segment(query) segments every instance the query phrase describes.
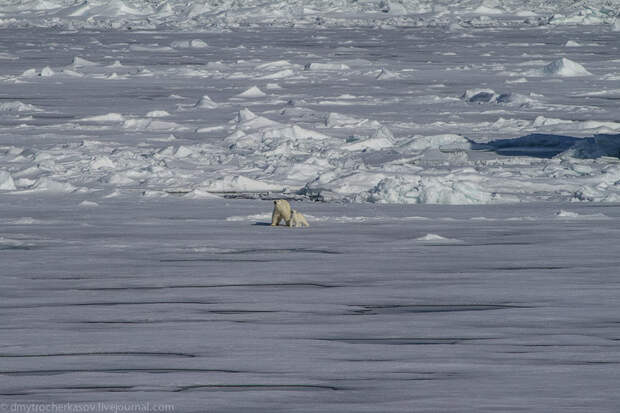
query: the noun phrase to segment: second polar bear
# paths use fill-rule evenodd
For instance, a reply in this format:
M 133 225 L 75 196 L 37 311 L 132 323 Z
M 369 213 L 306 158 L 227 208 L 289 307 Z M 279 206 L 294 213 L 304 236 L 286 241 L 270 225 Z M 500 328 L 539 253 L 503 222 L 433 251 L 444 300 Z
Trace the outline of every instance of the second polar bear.
M 290 221 L 289 226 L 292 227 L 301 227 L 305 226 L 308 227 L 309 225 L 305 217 L 299 212 L 295 210 L 292 210 L 291 220 Z

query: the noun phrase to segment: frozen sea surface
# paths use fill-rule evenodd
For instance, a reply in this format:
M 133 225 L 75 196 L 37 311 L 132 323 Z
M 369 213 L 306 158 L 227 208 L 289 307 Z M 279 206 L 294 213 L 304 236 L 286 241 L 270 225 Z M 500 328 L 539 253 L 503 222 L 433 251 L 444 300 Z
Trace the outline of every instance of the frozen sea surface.
M 208 1 L 195 7 L 189 2 L 131 1 L 9 0 L 0 11 L 0 263 L 0 410 L 21 403 L 148 402 L 174 405 L 179 412 L 232 411 L 295 412 L 533 412 L 615 412 L 620 409 L 618 244 L 620 239 L 620 71 L 617 2 L 464 1 L 456 2 L 382 1 L 289 3 Z M 270 228 L 272 199 L 286 197 L 309 219 L 310 229 Z
M 615 0 L 590 0 L 586 1 L 560 0 L 342 0 L 335 1 L 323 0 L 247 0 L 241 1 L 223 0 L 202 0 L 198 2 L 177 0 L 4 0 L 0 16 L 0 27 L 48 27 L 78 29 L 83 28 L 107 29 L 112 28 L 199 30 L 211 30 L 267 26 L 286 27 L 349 27 L 356 26 L 379 27 L 425 27 L 429 26 L 488 27 L 551 25 L 591 25 L 614 24 L 620 11 L 620 4 Z
M 150 197 L 184 193 L 194 197 L 225 193 L 254 194 L 278 193 L 306 199 L 385 203 L 479 204 L 541 201 L 620 202 L 619 33 L 606 26 L 564 26 L 477 28 L 377 28 L 232 30 L 204 33 L 153 31 L 69 31 L 45 29 L 0 29 L 0 190 L 18 193 L 141 190 Z
M 617 391 L 620 356 L 618 245 L 620 238 L 620 207 L 616 204 L 527 204 L 492 206 L 385 205 L 294 202 L 312 224 L 307 230 L 268 226 L 272 202 L 252 200 L 212 200 L 109 198 L 95 206 L 82 203 L 84 196 L 4 195 L 0 199 L 0 244 L 2 293 L 0 390 L 3 403 L 58 403 L 140 401 L 172 404 L 181 412 L 257 411 L 272 412 L 424 412 L 572 411 L 615 412 L 620 405 Z

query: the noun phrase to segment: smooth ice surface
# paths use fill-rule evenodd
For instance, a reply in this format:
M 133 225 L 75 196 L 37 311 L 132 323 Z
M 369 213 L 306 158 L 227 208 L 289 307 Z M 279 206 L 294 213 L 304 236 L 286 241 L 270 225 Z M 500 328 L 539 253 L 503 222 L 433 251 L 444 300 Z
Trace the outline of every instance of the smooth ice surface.
M 42 402 L 144 401 L 171 404 L 180 412 L 229 411 L 282 412 L 428 412 L 567 411 L 612 412 L 620 406 L 617 388 L 620 357 L 618 250 L 620 239 L 620 206 L 608 204 L 524 204 L 505 206 L 458 206 L 343 204 L 293 202 L 293 208 L 304 211 L 311 228 L 269 227 L 272 202 L 249 200 L 198 200 L 131 197 L 98 199 L 97 204 L 83 204 L 89 196 L 1 195 L 0 244 L 2 293 L 0 390 L 3 403 Z

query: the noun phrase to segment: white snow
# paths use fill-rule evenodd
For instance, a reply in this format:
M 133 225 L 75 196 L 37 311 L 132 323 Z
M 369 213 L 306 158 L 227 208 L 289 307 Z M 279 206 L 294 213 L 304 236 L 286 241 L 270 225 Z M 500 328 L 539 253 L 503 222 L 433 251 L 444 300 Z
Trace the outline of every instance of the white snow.
M 50 77 L 55 75 L 55 72 L 49 66 L 45 66 L 41 71 L 39 75 L 42 77 Z
M 19 101 L 11 101 L 9 102 L 4 102 L 0 103 L 0 112 L 38 112 L 43 110 L 36 106 L 31 104 L 27 104 Z
M 390 80 L 399 78 L 399 75 L 390 71 L 382 68 L 380 72 L 376 77 L 377 80 Z
M 143 2 L 134 0 L 31 0 L 21 2 L 13 1 L 3 7 L 2 25 L 31 25 L 39 27 L 63 26 L 69 28 L 131 28 L 154 29 L 160 25 L 193 32 L 210 28 L 241 28 L 249 26 L 283 27 L 300 26 L 304 27 L 343 26 L 358 24 L 365 26 L 424 26 L 435 27 L 441 24 L 457 27 L 466 26 L 500 26 L 509 24 L 544 25 L 600 25 L 614 22 L 620 10 L 618 3 L 607 0 L 595 0 L 587 2 L 576 2 L 569 0 L 559 0 L 552 2 L 542 2 L 534 0 L 523 0 L 437 2 L 430 0 L 395 0 L 348 2 L 327 2 L 320 0 L 311 0 L 300 3 L 292 3 L 288 0 L 229 2 L 210 1 L 198 3 L 176 0 Z
M 193 39 L 191 40 L 180 40 L 174 41 L 171 43 L 171 47 L 176 48 L 195 48 L 199 49 L 208 47 L 207 43 L 200 39 Z
M 172 115 L 168 112 L 164 110 L 155 110 L 148 112 L 146 115 L 146 117 L 154 118 L 167 117 L 171 116 Z
M 195 105 L 196 108 L 205 109 L 213 109 L 218 107 L 217 103 L 214 102 L 209 96 L 205 95 L 203 95 Z
M 142 9 L 133 8 L 126 5 L 123 0 L 111 0 L 99 3 L 99 2 L 95 0 L 85 1 L 79 6 L 67 9 L 69 10 L 68 17 L 79 17 L 91 19 L 97 17 L 120 17 L 130 15 L 142 15 L 152 13 L 152 9 L 147 6 Z
M 564 77 L 585 76 L 591 75 L 591 73 L 587 70 L 580 64 L 566 58 L 562 58 L 552 62 L 543 68 L 543 73 L 548 75 L 552 75 Z
M 311 71 L 341 71 L 350 70 L 350 67 L 348 65 L 341 63 L 318 63 L 309 63 L 305 65 L 305 69 Z
M 56 193 L 67 193 L 74 192 L 77 188 L 69 183 L 57 181 L 53 179 L 46 177 L 42 177 L 37 179 L 30 189 L 34 191 L 40 191 Z
M 560 210 L 555 214 L 558 219 L 609 219 L 609 217 L 601 213 L 587 214 L 581 214 L 572 211 Z
M 89 198 L 45 195 L 35 201 L 0 194 L 0 205 L 10 224 L 1 221 L 0 250 L 3 266 L 0 278 L 9 296 L 4 298 L 1 326 L 12 331 L 3 340 L 6 403 L 24 403 L 23 393 L 43 402 L 84 408 L 85 403 L 125 403 L 118 396 L 139 398 L 151 406 L 167 404 L 177 411 L 199 411 L 205 404 L 218 411 L 242 410 L 265 411 L 288 410 L 293 403 L 299 411 L 357 411 L 362 403 L 368 411 L 407 412 L 413 410 L 457 412 L 501 410 L 553 411 L 570 409 L 587 401 L 589 410 L 612 411 L 619 401 L 615 387 L 617 349 L 614 316 L 619 310 L 614 279 L 617 262 L 618 206 L 604 209 L 615 219 L 565 222 L 548 218 L 557 205 L 480 206 L 473 209 L 424 205 L 402 207 L 292 201 L 292 206 L 307 215 L 320 217 L 307 232 L 269 226 L 272 201 L 167 198 L 97 197 L 97 208 Z M 561 205 L 584 217 L 597 212 L 598 205 Z M 508 218 L 529 216 L 536 221 L 512 221 Z M 414 213 L 426 219 L 409 219 Z
M 210 192 L 267 192 L 274 191 L 279 192 L 283 190 L 283 186 L 274 185 L 239 175 L 232 176 L 227 176 L 220 179 L 207 182 L 202 185 L 202 188 Z
M 466 149 L 470 149 L 472 142 L 463 136 L 452 134 L 442 134 L 444 135 L 415 136 L 409 141 L 403 144 L 405 148 L 416 151 L 421 151 L 434 148 L 448 151 L 453 150 Z
M 266 96 L 267 94 L 262 91 L 256 86 L 252 86 L 252 87 L 237 95 L 238 97 L 245 98 L 257 98 Z
M 75 67 L 81 67 L 96 66 L 97 64 L 93 62 L 78 56 L 73 57 L 72 66 Z
M 134 119 L 128 119 L 123 122 L 123 128 L 130 129 L 142 130 L 155 131 L 168 131 L 181 130 L 185 128 L 175 122 L 163 121 L 151 118 L 136 118 Z
M 616 411 L 620 401 L 617 390 L 618 330 L 617 246 L 620 238 L 620 142 L 617 4 L 610 1 L 470 0 L 248 1 L 122 0 L 6 0 L 0 8 L 0 274 L 3 292 L 0 307 L 2 404 L 25 412 L 17 403 L 54 403 L 74 410 L 72 403 L 141 401 L 172 404 L 177 412 L 226 411 L 381 412 Z M 313 223 L 305 232 L 269 226 L 274 199 L 286 199 Z
M 419 241 L 435 243 L 458 243 L 462 242 L 461 240 L 453 239 L 444 237 L 437 234 L 430 233 L 416 239 Z
M 257 78 L 260 79 L 264 79 L 268 80 L 277 79 L 282 79 L 290 77 L 294 75 L 295 73 L 293 70 L 289 69 L 284 69 L 280 71 L 279 71 L 266 75 L 264 75 Z
M 16 188 L 14 182 L 10 173 L 6 171 L 2 170 L 0 170 L 0 190 L 15 190 Z
M 125 118 L 122 114 L 118 113 L 114 113 L 113 112 L 101 115 L 97 115 L 83 118 L 82 120 L 86 121 L 95 122 L 122 122 L 126 119 Z
M 490 7 L 483 5 L 480 6 L 473 10 L 473 13 L 477 14 L 486 15 L 499 15 L 504 13 L 503 11 L 497 8 Z

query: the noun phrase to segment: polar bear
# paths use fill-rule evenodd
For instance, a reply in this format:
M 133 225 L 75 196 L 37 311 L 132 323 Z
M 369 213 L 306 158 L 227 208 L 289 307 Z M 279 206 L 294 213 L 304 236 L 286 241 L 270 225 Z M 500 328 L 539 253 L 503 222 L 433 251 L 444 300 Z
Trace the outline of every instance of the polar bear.
M 305 226 L 308 227 L 309 225 L 303 214 L 295 210 L 292 210 L 290 223 L 289 224 L 290 227 L 301 227 Z
M 277 226 L 283 219 L 286 225 L 290 227 L 291 217 L 291 208 L 289 202 L 283 199 L 274 200 L 274 207 L 272 215 L 272 219 L 271 226 Z

